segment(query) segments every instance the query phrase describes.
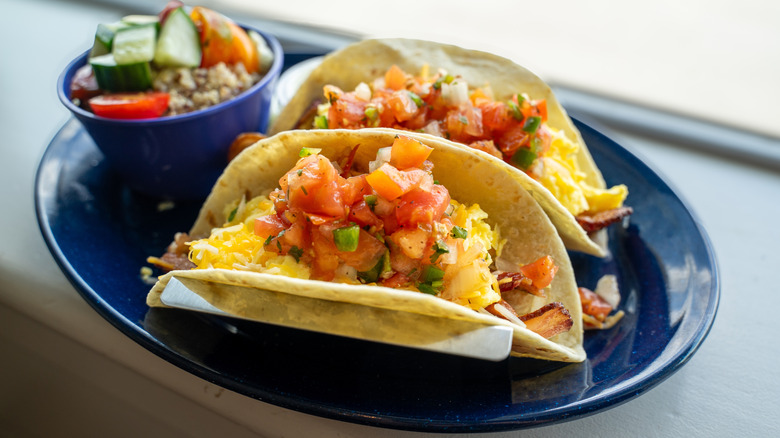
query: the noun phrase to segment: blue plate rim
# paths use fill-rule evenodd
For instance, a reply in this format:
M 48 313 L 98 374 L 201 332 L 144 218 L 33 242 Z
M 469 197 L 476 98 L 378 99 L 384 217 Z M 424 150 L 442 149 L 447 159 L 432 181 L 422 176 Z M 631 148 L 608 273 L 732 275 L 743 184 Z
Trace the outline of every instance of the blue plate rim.
M 184 370 L 210 382 L 255 399 L 278 406 L 318 416 L 372 426 L 405 430 L 447 432 L 492 432 L 544 426 L 582 418 L 619 405 L 644 393 L 669 377 L 689 361 L 709 334 L 715 319 L 720 299 L 720 276 L 716 256 L 709 237 L 694 212 L 669 182 L 646 161 L 641 159 L 597 130 L 579 121 L 579 129 L 591 129 L 596 134 L 606 139 L 623 156 L 628 156 L 645 166 L 669 187 L 690 216 L 701 238 L 712 274 L 708 305 L 693 337 L 663 361 L 663 365 L 648 377 L 640 375 L 623 382 L 608 393 L 577 403 L 577 412 L 566 411 L 562 408 L 549 410 L 526 418 L 519 422 L 515 419 L 498 420 L 480 424 L 465 424 L 458 422 L 443 422 L 423 424 L 419 421 L 400 418 L 382 418 L 350 410 L 317 407 L 305 402 L 297 402 L 287 394 L 255 394 L 226 377 L 216 374 L 210 369 L 188 362 L 174 352 L 167 349 L 163 343 L 141 330 L 121 313 L 103 302 L 101 295 L 90 286 L 70 263 L 58 244 L 50 226 L 46 210 L 46 201 L 42 191 L 43 171 L 50 158 L 56 140 L 68 129 L 83 129 L 75 119 L 71 119 L 57 132 L 41 158 L 35 177 L 35 206 L 39 227 L 46 243 L 57 264 L 80 295 L 103 317 L 123 333 L 151 352 Z

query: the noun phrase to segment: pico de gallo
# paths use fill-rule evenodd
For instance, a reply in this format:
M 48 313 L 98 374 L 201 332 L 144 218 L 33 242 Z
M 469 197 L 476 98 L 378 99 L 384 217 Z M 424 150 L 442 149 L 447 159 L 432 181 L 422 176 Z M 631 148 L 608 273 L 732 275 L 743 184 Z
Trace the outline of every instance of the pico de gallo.
M 529 314 L 519 315 L 501 296 L 512 291 L 545 297 L 545 290 L 553 280 L 557 267 L 551 256 L 544 256 L 512 272 L 491 271 L 504 243 L 498 231 L 486 223 L 487 215 L 478 204 L 466 205 L 452 199 L 446 187 L 437 183 L 432 174 L 433 164 L 428 159 L 433 149 L 414 139 L 399 135 L 390 146 L 379 150 L 367 174 L 352 169 L 357 145 L 344 160 L 335 163 L 312 148 L 302 148 L 297 164 L 279 180 L 279 188 L 249 200 L 237 200 L 225 208 L 227 223 L 212 230 L 209 237 L 195 240 L 180 234 L 162 258 L 149 258 L 150 262 L 164 269 L 226 269 L 260 272 L 351 284 L 369 284 L 430 294 L 480 312 L 486 312 L 528 328 L 547 338 L 570 329 L 573 321 L 561 303 L 553 302 Z
M 382 75 L 369 83 L 360 83 L 353 91 L 345 91 L 333 85 L 324 85 L 324 103 L 312 108 L 316 113 L 315 117 L 304 116 L 300 122 L 319 129 L 385 127 L 428 133 L 454 141 L 488 153 L 520 169 L 546 187 L 579 221 L 588 232 L 595 231 L 621 219 L 631 213 L 631 208 L 622 206 L 628 192 L 623 184 L 605 190 L 590 186 L 585 180 L 575 157 L 578 145 L 547 124 L 548 116 L 546 99 L 534 99 L 521 92 L 514 93 L 505 100 L 496 100 L 489 85 L 473 88 L 462 78 L 443 71 L 432 73 L 426 64 L 418 76 L 414 76 L 393 65 Z
M 234 97 L 247 89 L 260 80 L 273 61 L 273 54 L 262 37 L 255 31 L 246 31 L 225 16 L 205 7 L 197 6 L 187 10 L 180 0 L 169 2 L 157 16 L 130 15 L 117 22 L 98 25 L 93 46 L 88 56 L 88 63 L 75 73 L 70 86 L 71 100 L 83 108 L 103 117 L 118 119 L 146 119 L 195 111 Z

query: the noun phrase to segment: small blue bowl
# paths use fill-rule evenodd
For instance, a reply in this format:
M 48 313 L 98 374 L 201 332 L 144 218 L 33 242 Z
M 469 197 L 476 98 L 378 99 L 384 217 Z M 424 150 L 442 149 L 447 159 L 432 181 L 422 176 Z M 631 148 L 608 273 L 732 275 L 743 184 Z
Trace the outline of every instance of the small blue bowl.
M 59 77 L 57 87 L 60 100 L 82 124 L 113 169 L 132 190 L 157 198 L 169 200 L 195 200 L 205 198 L 226 166 L 229 147 L 238 134 L 245 132 L 265 132 L 269 119 L 272 96 L 283 65 L 283 50 L 276 37 L 244 25 L 246 30 L 255 30 L 264 38 L 274 55 L 273 65 L 262 79 L 248 90 L 232 99 L 204 109 L 184 114 L 145 120 L 119 120 L 100 117 L 75 105 L 70 98 L 70 85 L 77 70 L 87 62 L 89 50 L 71 62 Z

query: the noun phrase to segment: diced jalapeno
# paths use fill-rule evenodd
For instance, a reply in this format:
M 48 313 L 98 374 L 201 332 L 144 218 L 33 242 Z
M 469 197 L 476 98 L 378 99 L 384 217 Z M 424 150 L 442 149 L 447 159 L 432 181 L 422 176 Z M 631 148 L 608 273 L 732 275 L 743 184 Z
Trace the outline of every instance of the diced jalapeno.
M 524 124 L 522 129 L 530 134 L 534 134 L 540 126 L 541 122 L 541 117 L 537 116 L 532 116 L 527 118 Z
M 345 252 L 353 252 L 357 249 L 360 229 L 357 224 L 352 224 L 352 225 L 339 228 L 333 230 L 334 242 L 338 250 Z
M 364 114 L 369 122 L 373 122 L 377 120 L 378 118 L 379 113 L 376 107 L 372 106 L 369 106 L 365 108 Z
M 382 274 L 391 270 L 389 256 L 389 251 L 386 251 L 380 259 L 374 266 L 373 268 L 368 271 L 358 272 L 356 276 L 365 283 L 373 283 L 379 280 Z
M 311 148 L 303 147 L 299 152 L 299 157 L 303 158 L 314 154 L 318 154 L 321 150 L 320 148 Z
M 323 115 L 317 115 L 319 116 L 315 116 L 314 122 L 315 128 L 320 129 L 328 129 L 328 121 L 327 116 Z
M 529 168 L 537 157 L 537 155 L 533 148 L 519 147 L 511 158 L 512 163 L 521 169 L 525 170 Z
M 513 118 L 519 121 L 523 121 L 523 115 L 518 105 L 513 102 L 514 101 L 510 101 L 507 103 L 510 109 L 511 114 Z
M 418 108 L 424 106 L 424 102 L 416 93 L 409 91 L 408 92 L 408 93 L 410 97 L 416 105 Z
M 427 265 L 424 269 L 420 278 L 421 282 L 429 284 L 443 279 L 444 275 L 444 271 L 441 269 L 433 265 Z
M 376 194 L 372 194 L 370 195 L 365 195 L 364 198 L 365 203 L 366 202 L 367 206 L 369 206 L 372 212 L 378 201 L 378 198 Z

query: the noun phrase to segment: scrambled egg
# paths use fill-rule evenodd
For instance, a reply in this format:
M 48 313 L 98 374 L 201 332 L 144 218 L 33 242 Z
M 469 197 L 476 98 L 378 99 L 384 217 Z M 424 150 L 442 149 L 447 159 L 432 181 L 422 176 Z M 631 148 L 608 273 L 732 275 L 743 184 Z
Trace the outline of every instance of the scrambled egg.
M 586 175 L 580 170 L 576 160 L 576 154 L 580 146 L 570 140 L 561 132 L 554 131 L 549 151 L 542 157 L 544 169 L 540 182 L 554 195 L 572 215 L 576 216 L 582 213 L 593 213 L 620 207 L 626 198 L 628 191 L 626 185 L 618 185 L 608 189 L 602 189 L 591 186 L 585 181 Z

